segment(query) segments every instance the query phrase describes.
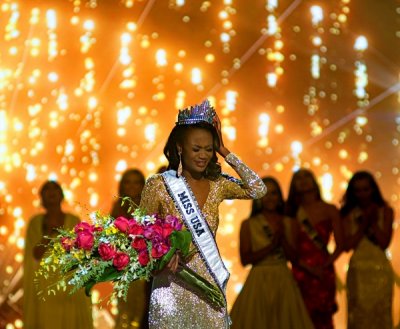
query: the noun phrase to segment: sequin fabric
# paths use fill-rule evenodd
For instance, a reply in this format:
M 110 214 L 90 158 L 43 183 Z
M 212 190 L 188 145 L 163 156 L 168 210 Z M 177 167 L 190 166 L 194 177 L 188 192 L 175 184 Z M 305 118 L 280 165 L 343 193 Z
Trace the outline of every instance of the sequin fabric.
M 392 308 L 394 281 L 394 274 L 390 263 L 386 256 L 385 251 L 365 237 L 359 243 L 354 251 L 350 260 L 347 278 L 348 320 L 348 329 L 389 329 L 393 328 L 392 317 Z M 350 216 L 352 232 L 354 234 L 358 228 L 357 217 L 360 211 L 356 208 Z M 379 212 L 378 224 L 382 230 L 383 222 L 383 207 Z
M 190 291 L 172 272 L 165 270 L 154 278 L 150 303 L 149 322 L 150 329 L 196 329 L 227 328 L 226 315 L 224 311 L 215 309 L 198 296 Z M 221 175 L 218 179 L 210 182 L 210 190 L 206 201 L 203 207 L 202 212 L 211 230 L 215 236 L 219 223 L 218 205 L 225 199 L 247 199 L 260 198 L 266 194 L 266 187 L 260 178 L 231 152 L 225 159 L 235 170 L 241 178 L 241 182 Z M 146 209 L 148 213 L 159 213 L 162 217 L 170 214 L 180 218 L 180 215 L 166 189 L 162 176 L 157 174 L 149 178 L 143 190 L 140 207 Z M 189 267 L 208 280 L 214 282 L 198 252 L 197 253 L 186 263 Z

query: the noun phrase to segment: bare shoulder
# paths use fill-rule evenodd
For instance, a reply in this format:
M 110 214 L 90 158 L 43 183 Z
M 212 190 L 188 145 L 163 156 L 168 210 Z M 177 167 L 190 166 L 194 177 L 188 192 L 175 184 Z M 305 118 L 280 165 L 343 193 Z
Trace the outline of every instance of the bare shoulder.
M 337 212 L 339 211 L 336 205 L 334 205 L 334 204 L 323 201 L 321 203 L 321 207 L 325 210 L 331 212 Z

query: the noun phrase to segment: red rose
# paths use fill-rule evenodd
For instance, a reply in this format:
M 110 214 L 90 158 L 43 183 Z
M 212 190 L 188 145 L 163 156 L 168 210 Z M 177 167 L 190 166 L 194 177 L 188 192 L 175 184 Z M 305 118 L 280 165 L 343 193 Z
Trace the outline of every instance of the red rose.
M 132 220 L 131 222 L 130 220 L 129 232 L 127 232 L 131 235 L 143 235 L 144 230 L 143 226 L 137 223 L 136 221 Z
M 171 224 L 165 223 L 164 225 L 163 223 L 162 230 L 162 234 L 163 238 L 166 238 L 170 236 L 170 235 L 174 230 L 173 226 Z
M 127 218 L 120 216 L 121 217 L 117 217 L 114 222 L 115 227 L 121 231 L 122 232 L 127 233 L 129 228 L 129 220 Z
M 134 237 L 136 238 L 132 241 L 131 245 L 135 250 L 139 251 L 147 248 L 146 240 L 144 238 L 138 237 Z
M 75 233 L 78 233 L 83 231 L 87 231 L 91 233 L 93 233 L 95 229 L 92 225 L 86 222 L 81 222 L 77 224 L 74 229 Z
M 78 232 L 76 240 L 76 246 L 79 248 L 86 250 L 91 250 L 94 244 L 94 237 L 92 233 L 88 231 L 81 231 L 79 232 Z
M 145 250 L 147 249 L 143 250 L 139 252 L 139 256 L 138 258 L 139 262 L 142 266 L 146 266 L 149 262 L 149 256 L 147 250 Z
M 74 240 L 68 237 L 62 237 L 61 239 L 61 243 L 65 251 L 66 250 L 68 252 L 70 251 L 75 242 Z
M 129 263 L 130 261 L 129 255 L 123 252 L 118 252 L 114 255 L 113 264 L 115 268 L 119 271 L 123 270 Z
M 98 252 L 99 252 L 101 258 L 106 261 L 112 259 L 116 253 L 115 247 L 107 243 L 101 243 L 98 248 Z
M 154 243 L 152 248 L 151 253 L 152 257 L 158 259 L 156 258 L 160 258 L 163 256 L 168 252 L 170 248 L 165 242 L 161 241 Z

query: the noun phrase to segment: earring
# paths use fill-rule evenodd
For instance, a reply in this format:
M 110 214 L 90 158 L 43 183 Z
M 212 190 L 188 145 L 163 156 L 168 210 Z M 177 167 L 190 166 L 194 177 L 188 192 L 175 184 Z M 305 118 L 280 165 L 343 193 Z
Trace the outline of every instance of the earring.
M 181 152 L 179 152 L 179 163 L 176 176 L 177 176 L 178 179 L 182 174 L 183 169 L 182 167 Z

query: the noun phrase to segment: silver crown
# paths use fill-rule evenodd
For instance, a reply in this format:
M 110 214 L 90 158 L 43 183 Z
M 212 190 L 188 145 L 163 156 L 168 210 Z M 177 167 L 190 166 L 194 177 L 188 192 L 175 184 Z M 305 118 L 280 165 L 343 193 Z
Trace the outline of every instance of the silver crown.
M 210 104 L 209 100 L 207 99 L 200 104 L 201 105 L 196 105 L 180 110 L 179 109 L 177 125 L 189 124 L 193 124 L 201 122 L 205 122 L 213 124 L 213 120 L 216 113 L 214 108 Z

